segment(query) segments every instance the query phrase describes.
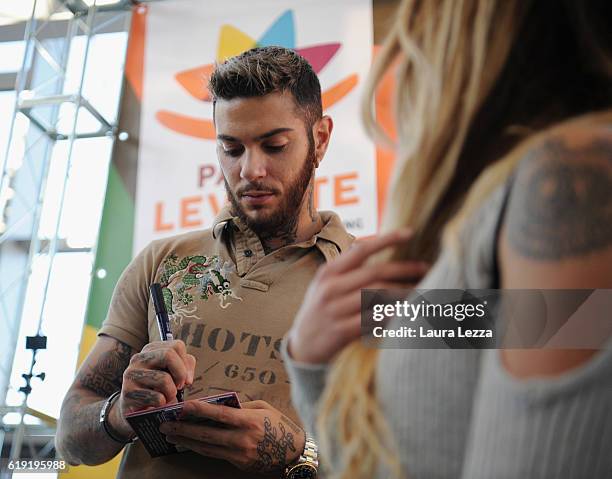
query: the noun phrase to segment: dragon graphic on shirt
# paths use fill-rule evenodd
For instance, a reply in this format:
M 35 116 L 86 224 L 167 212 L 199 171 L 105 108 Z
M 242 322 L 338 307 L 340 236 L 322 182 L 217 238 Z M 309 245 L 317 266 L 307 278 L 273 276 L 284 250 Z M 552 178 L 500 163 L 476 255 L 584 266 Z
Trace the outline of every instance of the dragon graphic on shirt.
M 187 308 L 197 298 L 207 301 L 212 298 L 217 298 L 220 306 L 223 310 L 231 305 L 231 298 L 242 301 L 233 290 L 228 278 L 230 273 L 235 272 L 235 266 L 227 260 L 222 264 L 218 256 L 208 256 L 202 255 L 186 256 L 180 260 L 176 254 L 170 254 L 161 264 L 162 271 L 159 281 L 162 287 L 162 292 L 168 313 L 178 320 L 184 317 L 192 317 L 197 308 Z

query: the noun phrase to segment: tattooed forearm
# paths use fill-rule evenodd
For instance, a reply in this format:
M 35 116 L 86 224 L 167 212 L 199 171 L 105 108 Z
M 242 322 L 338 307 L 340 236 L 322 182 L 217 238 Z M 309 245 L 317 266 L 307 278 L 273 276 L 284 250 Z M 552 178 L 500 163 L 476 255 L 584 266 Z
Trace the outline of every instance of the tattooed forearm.
M 107 398 L 114 392 L 121 389 L 123 373 L 129 363 L 133 350 L 125 344 L 113 339 L 110 347 L 102 352 L 99 356 L 89 359 L 81 370 L 63 402 L 56 437 L 56 446 L 62 457 L 72 464 L 98 464 L 108 461 L 122 449 L 123 445 L 112 440 L 104 430 L 99 421 L 100 412 Z M 116 437 L 123 437 L 118 432 L 113 430 Z M 112 428 L 109 421 L 108 425 Z
M 288 424 L 292 428 L 297 426 L 289 419 L 283 416 L 277 426 L 273 426 L 269 417 L 264 417 L 264 437 L 257 443 L 257 450 L 258 458 L 252 466 L 252 470 L 259 472 L 270 472 L 275 470 L 284 469 L 288 462 L 288 456 L 290 452 L 295 453 L 297 450 L 295 444 L 295 438 L 293 433 L 287 431 L 285 424 Z
M 123 371 L 127 368 L 133 352 L 132 348 L 121 342 L 117 341 L 114 349 L 103 353 L 94 366 L 90 367 L 79 373 L 78 381 L 80 385 L 103 397 L 107 397 L 121 388 Z
M 508 239 L 513 248 L 526 257 L 543 260 L 560 260 L 583 255 L 612 246 L 612 142 L 601 139 L 582 146 L 571 146 L 563 138 L 555 138 L 534 149 L 519 167 L 509 204 L 507 222 Z
M 99 423 L 99 416 L 105 400 L 96 401 L 90 404 L 74 393 L 64 401 L 55 441 L 57 450 L 62 458 L 74 465 L 81 464 L 94 465 L 104 463 L 116 455 L 124 446 L 110 439 Z M 113 430 L 119 438 L 120 434 Z

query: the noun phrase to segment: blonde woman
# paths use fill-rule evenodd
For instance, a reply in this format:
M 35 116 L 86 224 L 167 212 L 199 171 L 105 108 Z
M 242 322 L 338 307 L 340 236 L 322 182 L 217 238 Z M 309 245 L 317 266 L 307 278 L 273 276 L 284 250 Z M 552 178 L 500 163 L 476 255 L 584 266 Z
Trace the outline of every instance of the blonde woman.
M 376 139 L 383 135 L 373 120 L 371 98 L 382 75 L 393 64 L 397 69 L 398 162 L 384 230 L 410 229 L 387 234 L 357 247 L 318 272 L 286 341 L 285 359 L 291 378 L 294 404 L 319 442 L 329 478 L 405 477 L 410 478 L 612 478 L 612 332 L 603 330 L 600 344 L 588 350 L 409 350 L 367 349 L 360 343 L 359 290 L 375 278 L 382 251 L 388 253 L 384 261 L 431 261 L 433 266 L 418 288 L 612 288 L 612 39 L 612 1 L 479 0 L 404 0 L 370 79 L 368 96 L 364 104 L 366 124 Z

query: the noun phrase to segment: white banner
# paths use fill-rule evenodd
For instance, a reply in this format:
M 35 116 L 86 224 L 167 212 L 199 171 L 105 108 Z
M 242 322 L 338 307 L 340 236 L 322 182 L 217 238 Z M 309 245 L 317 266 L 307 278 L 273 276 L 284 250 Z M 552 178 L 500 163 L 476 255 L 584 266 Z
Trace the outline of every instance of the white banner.
M 226 199 L 216 155 L 211 105 L 202 79 L 210 73 L 213 63 L 255 46 L 274 44 L 296 49 L 311 62 L 321 81 L 324 111 L 334 119 L 334 130 L 328 151 L 317 173 L 317 209 L 334 210 L 339 214 L 351 232 L 358 236 L 374 234 L 377 228 L 377 189 L 375 148 L 367 138 L 360 121 L 359 102 L 372 55 L 372 0 L 293 0 L 234 0 L 230 1 L 174 0 L 150 4 L 148 8 L 136 205 L 134 252 L 140 251 L 151 240 L 196 229 L 208 228 Z

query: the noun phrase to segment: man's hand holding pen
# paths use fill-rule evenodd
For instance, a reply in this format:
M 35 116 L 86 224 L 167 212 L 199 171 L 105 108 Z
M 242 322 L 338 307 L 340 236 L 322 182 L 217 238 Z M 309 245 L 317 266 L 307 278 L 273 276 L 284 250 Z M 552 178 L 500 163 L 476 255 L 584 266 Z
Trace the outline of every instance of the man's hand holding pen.
M 148 408 L 177 403 L 177 391 L 192 384 L 194 377 L 194 372 L 196 361 L 195 357 L 187 352 L 184 342 L 180 340 L 158 341 L 147 344 L 140 353 L 135 354 L 131 359 L 129 365 L 124 372 L 120 398 L 111 410 L 109 420 L 116 431 L 126 438 L 134 438 L 134 432 L 126 420 L 125 415 L 132 412 Z

